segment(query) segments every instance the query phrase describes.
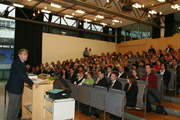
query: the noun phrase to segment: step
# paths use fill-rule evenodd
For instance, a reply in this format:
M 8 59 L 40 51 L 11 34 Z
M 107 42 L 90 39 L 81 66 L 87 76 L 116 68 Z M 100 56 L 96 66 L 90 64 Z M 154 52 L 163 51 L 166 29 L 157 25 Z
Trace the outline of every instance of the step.
M 163 104 L 163 106 L 168 114 L 169 114 L 180 117 L 180 103 L 172 102 L 168 101 L 164 101 Z M 155 110 L 157 105 L 156 103 L 152 105 L 153 109 Z
M 166 115 L 156 114 L 158 113 L 153 112 L 147 113 L 147 115 L 145 118 L 144 115 L 143 111 L 133 110 L 125 110 L 126 113 L 133 115 L 140 118 L 139 120 L 180 120 L 180 118 L 176 116 L 170 114 Z M 127 120 L 135 120 L 131 118 L 129 119 Z
M 178 97 L 168 96 L 164 96 L 163 100 L 164 98 L 164 101 L 168 101 L 178 103 L 180 103 L 180 95 L 176 96 Z

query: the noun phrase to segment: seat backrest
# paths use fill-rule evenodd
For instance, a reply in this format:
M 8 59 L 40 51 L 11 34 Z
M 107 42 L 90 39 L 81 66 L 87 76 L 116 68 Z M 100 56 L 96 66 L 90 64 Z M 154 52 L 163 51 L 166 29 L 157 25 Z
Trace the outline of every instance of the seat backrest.
M 125 91 L 110 89 L 109 92 L 106 92 L 105 97 L 105 111 L 109 113 L 117 116 L 120 117 L 122 116 L 124 112 L 125 100 L 124 101 L 125 97 Z
M 145 67 L 138 67 L 139 74 L 140 73 L 145 73 Z
M 70 97 L 75 99 L 77 102 L 79 98 L 78 97 L 78 85 L 74 84 L 73 84 L 69 81 L 67 82 L 71 90 L 71 94 Z
M 163 93 L 162 89 L 163 85 L 163 75 L 158 74 L 154 74 L 157 76 L 157 83 L 158 81 L 157 85 L 159 93 Z
M 125 85 L 127 82 L 127 80 L 123 78 L 118 78 L 120 79 L 116 79 L 122 84 L 122 90 L 124 90 Z
M 143 99 L 145 94 L 146 96 L 146 90 L 147 82 L 145 81 L 137 80 L 138 92 L 137 97 L 137 101 L 136 106 L 142 108 L 144 107 L 144 100 Z
M 105 98 L 105 94 L 107 90 L 106 88 L 102 88 L 102 87 L 95 86 L 94 89 L 90 89 L 90 106 L 91 106 L 100 110 L 104 110 L 105 106 L 105 102 L 104 104 L 105 100 L 104 102 Z
M 89 95 L 90 93 L 90 89 L 94 89 L 92 87 L 86 86 L 80 86 L 78 87 L 79 97 L 79 102 L 84 104 L 89 105 L 90 103 L 90 99 L 89 101 L 90 97 Z
M 143 76 L 144 75 L 147 73 L 143 72 L 141 73 L 139 73 L 140 80 L 142 78 Z
M 112 80 L 111 79 L 110 77 L 104 77 L 107 79 L 108 83 Z
M 176 75 L 176 70 L 174 69 L 169 69 L 167 70 L 171 72 L 171 77 L 168 87 L 169 90 L 174 90 L 175 89 Z

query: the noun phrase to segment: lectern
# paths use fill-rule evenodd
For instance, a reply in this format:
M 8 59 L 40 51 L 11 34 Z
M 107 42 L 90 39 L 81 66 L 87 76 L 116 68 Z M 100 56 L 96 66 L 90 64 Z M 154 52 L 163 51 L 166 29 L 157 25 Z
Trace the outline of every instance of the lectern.
M 27 84 L 24 84 L 24 90 L 22 98 L 22 119 L 26 119 L 39 120 L 43 120 L 43 115 L 44 99 L 44 95 L 47 93 L 45 92 L 53 89 L 53 84 L 51 84 L 50 85 L 49 80 L 44 80 L 44 82 L 40 82 L 38 88 L 28 86 Z

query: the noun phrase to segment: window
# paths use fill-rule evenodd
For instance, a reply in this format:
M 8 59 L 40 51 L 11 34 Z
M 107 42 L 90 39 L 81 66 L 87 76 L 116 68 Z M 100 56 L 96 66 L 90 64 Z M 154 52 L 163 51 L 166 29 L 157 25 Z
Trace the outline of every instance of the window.
M 46 22 L 48 22 L 49 18 L 49 14 L 44 14 L 44 19 L 42 19 Z
M 84 22 L 83 28 L 89 30 L 91 30 L 91 24 L 89 23 Z
M 60 20 L 59 16 L 57 16 L 53 15 L 52 18 L 51 22 L 53 23 L 60 24 Z
M 15 20 L 14 20 L 3 18 L 0 17 L 0 66 L 2 66 L 6 68 L 10 68 L 10 66 L 12 63 L 13 58 L 14 54 L 14 43 L 15 27 Z M 12 11 L 7 15 L 10 16 L 15 17 L 15 11 L 14 7 L 7 5 L 1 4 L 0 5 L 0 12 L 3 13 L 4 13 L 5 10 Z M 9 6 L 9 8 L 7 7 Z
M 64 25 L 75 27 L 77 27 L 77 23 L 76 20 L 71 19 L 67 18 L 61 17 L 61 24 Z

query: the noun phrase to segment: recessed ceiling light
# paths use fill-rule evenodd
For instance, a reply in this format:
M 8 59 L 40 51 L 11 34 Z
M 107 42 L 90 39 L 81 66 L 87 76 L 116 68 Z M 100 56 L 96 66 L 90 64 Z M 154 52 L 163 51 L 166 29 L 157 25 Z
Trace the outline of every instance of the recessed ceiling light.
M 95 16 L 100 19 L 104 19 L 104 16 L 99 15 Z
M 119 20 L 115 19 L 113 20 L 112 21 L 116 23 L 121 22 Z
M 112 23 L 113 26 L 115 23 Z
M 75 12 L 80 14 L 84 14 L 85 12 L 81 10 L 76 10 Z
M 158 13 L 154 10 L 149 11 L 150 14 L 156 14 Z
M 159 2 L 165 2 L 167 0 L 156 0 Z
M 159 12 L 160 15 L 162 15 L 162 12 Z
M 61 8 L 61 5 L 55 4 L 53 3 L 49 4 L 53 7 L 57 8 Z
M 84 19 L 85 22 L 88 23 L 86 22 L 90 22 L 92 21 L 88 19 Z
M 32 0 L 26 0 L 30 2 Z
M 41 12 L 47 13 L 51 13 L 51 11 L 42 9 Z
M 67 15 L 64 15 L 65 19 L 66 17 L 69 18 L 73 18 L 73 16 L 69 15 L 65 14 Z
M 106 26 L 107 24 L 102 22 L 101 24 L 100 22 L 101 25 Z
M 123 23 L 122 19 L 120 22 L 121 23 Z
M 45 9 L 47 9 L 46 5 L 44 8 Z
M 73 11 L 72 15 L 74 16 L 75 15 Z
M 132 5 L 132 7 L 137 8 L 141 8 L 142 6 L 140 4 L 136 3 Z
M 25 6 L 20 4 L 14 3 L 13 3 L 13 6 L 16 7 L 23 8 Z
M 180 9 L 180 6 L 177 4 L 173 5 L 171 5 L 171 8 L 176 9 Z

